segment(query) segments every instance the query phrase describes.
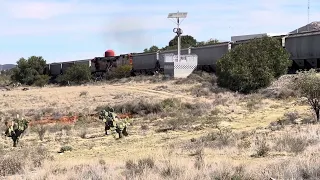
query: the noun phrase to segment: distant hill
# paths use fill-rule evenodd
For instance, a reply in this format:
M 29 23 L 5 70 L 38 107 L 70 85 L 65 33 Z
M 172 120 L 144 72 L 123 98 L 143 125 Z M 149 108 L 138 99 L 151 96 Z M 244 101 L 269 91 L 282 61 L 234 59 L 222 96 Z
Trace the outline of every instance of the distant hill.
M 5 64 L 1 65 L 0 63 L 0 70 L 8 70 L 13 68 L 17 66 L 13 64 Z

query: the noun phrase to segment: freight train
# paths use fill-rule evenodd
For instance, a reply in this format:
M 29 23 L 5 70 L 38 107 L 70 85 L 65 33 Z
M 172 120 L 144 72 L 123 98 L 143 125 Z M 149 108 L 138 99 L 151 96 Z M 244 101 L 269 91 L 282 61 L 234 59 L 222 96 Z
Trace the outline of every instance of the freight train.
M 132 58 L 131 54 L 122 54 L 116 57 L 114 51 L 108 49 L 105 53 L 104 57 L 96 57 L 92 59 L 79 60 L 57 63 L 46 64 L 45 73 L 46 74 L 50 76 L 54 79 L 58 76 L 63 74 L 66 72 L 68 68 L 75 64 L 84 64 L 91 68 L 91 74 L 96 78 L 102 78 L 117 67 L 123 65 L 128 65 L 132 66 Z
M 56 76 L 65 72 L 71 65 L 79 63 L 84 63 L 91 67 L 92 72 L 96 77 L 105 75 L 113 69 L 120 65 L 131 65 L 131 75 L 143 74 L 141 75 L 153 74 L 157 71 L 161 73 L 164 67 L 164 61 L 163 54 L 177 54 L 177 50 L 161 51 L 150 53 L 136 53 L 124 54 L 116 56 L 112 50 L 105 51 L 105 57 L 96 57 L 92 59 L 58 63 L 47 64 L 48 75 Z M 290 58 L 293 62 L 291 67 L 289 67 L 288 73 L 293 73 L 300 69 L 307 69 L 314 68 L 316 69 L 320 67 L 320 31 L 310 31 L 312 32 L 307 32 L 275 36 L 271 36 L 278 40 L 280 45 L 290 54 Z M 258 38 L 268 35 L 266 34 L 257 34 L 259 35 L 237 36 L 233 36 L 230 41 L 223 42 L 211 45 L 196 47 L 190 47 L 186 49 L 181 49 L 181 55 L 188 54 L 196 54 L 198 57 L 198 63 L 197 70 L 202 70 L 210 72 L 215 72 L 215 66 L 218 59 L 220 58 L 230 50 L 241 44 L 249 42 L 250 39 L 254 38 Z

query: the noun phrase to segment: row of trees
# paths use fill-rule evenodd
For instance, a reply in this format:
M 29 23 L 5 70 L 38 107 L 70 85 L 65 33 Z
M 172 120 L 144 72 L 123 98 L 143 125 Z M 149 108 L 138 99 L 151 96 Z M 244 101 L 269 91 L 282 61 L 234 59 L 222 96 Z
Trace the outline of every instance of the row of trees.
M 193 47 L 198 47 L 206 45 L 214 44 L 220 42 L 216 39 L 211 39 L 207 41 L 202 41 L 198 42 L 193 36 L 187 35 L 183 35 L 185 36 L 181 36 L 181 48 L 189 48 L 190 46 Z M 154 45 L 149 48 L 145 48 L 144 51 L 145 52 L 155 52 L 159 50 L 163 50 L 161 51 L 168 50 L 177 49 L 178 42 L 178 38 L 176 35 L 174 38 L 169 41 L 168 45 L 162 48 L 158 48 L 160 47 Z

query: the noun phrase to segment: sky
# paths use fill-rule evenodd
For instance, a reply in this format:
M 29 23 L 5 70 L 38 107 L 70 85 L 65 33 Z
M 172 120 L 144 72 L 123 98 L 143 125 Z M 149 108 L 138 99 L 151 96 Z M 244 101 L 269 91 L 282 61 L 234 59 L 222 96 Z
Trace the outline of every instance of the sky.
M 168 13 L 175 12 L 188 12 L 187 17 L 182 21 L 181 26 L 184 35 L 190 35 L 199 41 L 206 41 L 213 38 L 223 41 L 230 41 L 232 36 L 263 33 L 275 33 L 280 34 L 287 33 L 307 24 L 308 24 L 308 0 L 184 0 L 163 0 L 159 1 L 141 0 L 118 0 L 114 1 L 106 0 L 0 0 L 0 64 L 15 63 L 22 57 L 27 58 L 34 55 L 43 57 L 49 63 L 88 59 L 103 56 L 106 50 L 111 49 L 117 54 L 140 52 L 153 45 L 164 47 L 176 34 L 172 32 L 176 25 L 173 19 L 167 19 Z M 320 1 L 310 0 L 310 11 L 309 22 L 320 20 Z

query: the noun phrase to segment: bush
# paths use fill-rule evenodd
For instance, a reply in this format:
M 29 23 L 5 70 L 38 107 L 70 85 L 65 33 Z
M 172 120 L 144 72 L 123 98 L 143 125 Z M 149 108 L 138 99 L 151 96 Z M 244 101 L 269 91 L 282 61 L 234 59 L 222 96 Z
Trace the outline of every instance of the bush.
M 198 70 L 194 71 L 186 78 L 181 78 L 176 81 L 175 80 L 175 84 L 186 84 L 203 83 L 209 83 L 213 85 L 216 83 L 217 77 L 213 74 L 202 71 L 196 71 Z
M 181 114 L 184 112 L 191 115 L 192 116 L 200 116 L 204 114 L 209 108 L 210 105 L 205 103 L 185 103 L 178 99 L 174 98 L 169 98 L 159 101 L 152 101 L 144 99 L 134 100 L 115 105 L 111 106 L 109 105 L 104 106 L 100 106 L 96 108 L 96 111 L 107 110 L 108 110 L 112 107 L 115 111 L 117 113 L 128 113 L 134 115 L 140 115 L 144 116 L 150 114 L 160 114 L 164 113 L 168 115 L 172 113 L 175 114 Z
M 271 37 L 264 37 L 260 39 L 255 39 L 248 42 L 248 43 L 239 45 L 223 56 L 217 63 L 217 69 L 216 73 L 218 77 L 217 84 L 222 87 L 228 88 L 231 90 L 240 92 L 245 93 L 249 93 L 258 89 L 269 86 L 273 79 L 277 78 L 286 73 L 288 68 L 291 64 L 291 61 L 289 59 L 289 53 L 286 52 L 280 44 L 279 41 Z
M 43 141 L 45 135 L 48 129 L 48 127 L 44 125 L 39 125 L 32 127 L 32 130 L 38 134 L 40 140 Z
M 35 81 L 34 84 L 35 85 L 41 87 L 42 87 L 47 84 L 50 78 L 48 75 L 41 75 L 37 76 Z
M 8 176 L 21 173 L 23 172 L 23 167 L 24 169 L 25 162 L 18 157 L 16 156 L 5 156 L 0 158 L 1 165 L 0 166 L 1 167 L 0 171 L 0 175 L 3 176 Z
M 10 77 L 12 76 L 12 70 L 7 70 L 5 71 L 0 71 L 0 85 L 6 85 L 10 83 L 11 81 Z
M 13 175 L 22 174 L 26 171 L 36 168 L 42 167 L 45 160 L 52 160 L 52 156 L 50 156 L 48 149 L 43 147 L 25 147 L 27 148 L 20 149 L 13 151 L 9 151 L 0 155 L 0 176 L 9 176 Z
M 27 59 L 21 58 L 18 62 L 17 60 L 17 65 L 16 67 L 12 69 L 12 73 L 11 80 L 15 82 L 20 82 L 21 84 L 32 85 L 34 85 L 33 84 L 42 86 L 47 83 L 49 79 L 45 74 L 46 61 L 40 56 L 39 57 L 35 56 L 32 56 Z
M 292 82 L 293 86 L 293 89 L 296 89 L 300 97 L 306 97 L 308 100 L 309 105 L 311 106 L 315 113 L 317 122 L 319 122 L 320 120 L 320 78 L 315 70 L 316 69 L 311 69 L 308 71 L 304 71 L 298 72 L 297 78 Z
M 149 169 L 153 169 L 155 167 L 155 163 L 153 159 L 151 158 L 143 158 L 138 160 L 138 163 L 136 163 L 132 160 L 130 160 L 126 161 L 125 166 L 127 170 L 128 175 L 132 175 L 139 174 L 143 173 L 144 170 Z
M 115 69 L 115 73 L 118 77 L 122 78 L 125 77 L 129 77 L 130 75 L 131 69 L 132 69 L 131 65 L 124 65 L 120 66 Z
M 71 151 L 74 149 L 70 146 L 62 146 L 60 149 L 61 154 L 62 153 L 67 151 Z
M 66 70 L 65 74 L 61 75 L 58 76 L 57 81 L 62 84 L 67 84 L 67 82 L 75 83 L 78 84 L 85 83 L 90 81 L 92 76 L 91 75 L 91 70 L 89 66 L 85 64 L 75 64 Z
M 308 141 L 307 138 L 303 137 L 295 136 L 291 136 L 293 135 L 288 133 L 276 140 L 276 144 L 275 149 L 279 151 L 284 150 L 288 152 L 292 152 L 296 154 L 300 153 L 304 151 L 311 141 Z
M 122 65 L 117 67 L 112 71 L 108 73 L 110 74 L 107 74 L 106 79 L 108 80 L 116 78 L 123 78 L 130 77 L 131 69 L 132 69 L 131 65 Z

